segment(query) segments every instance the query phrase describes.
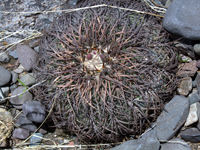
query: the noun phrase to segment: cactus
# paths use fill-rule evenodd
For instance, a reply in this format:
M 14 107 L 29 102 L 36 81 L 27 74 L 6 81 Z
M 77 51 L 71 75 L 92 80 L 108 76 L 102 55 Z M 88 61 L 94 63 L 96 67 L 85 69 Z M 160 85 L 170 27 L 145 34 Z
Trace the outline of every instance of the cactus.
M 77 135 L 79 139 L 89 142 L 117 142 L 130 135 L 140 135 L 158 116 L 163 107 L 163 104 L 171 97 L 176 86 L 175 70 L 178 62 L 172 46 L 167 44 L 167 33 L 162 29 L 161 25 L 154 26 L 151 21 L 158 21 L 153 17 L 145 18 L 145 15 L 134 14 L 130 12 L 105 7 L 85 10 L 64 14 L 55 21 L 51 28 L 45 31 L 41 45 L 41 58 L 38 63 L 37 73 L 39 80 L 47 79 L 47 82 L 35 90 L 38 99 L 50 110 L 55 99 L 56 101 L 51 116 L 56 126 L 71 131 Z

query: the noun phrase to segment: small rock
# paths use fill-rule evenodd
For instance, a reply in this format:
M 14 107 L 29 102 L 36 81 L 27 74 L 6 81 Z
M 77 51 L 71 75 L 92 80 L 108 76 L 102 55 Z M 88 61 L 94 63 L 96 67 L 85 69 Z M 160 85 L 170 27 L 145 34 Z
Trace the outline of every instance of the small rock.
M 11 75 L 9 71 L 4 68 L 0 66 L 0 86 L 2 86 L 6 85 L 10 82 L 11 78 Z
M 30 146 L 35 146 L 40 145 L 41 141 L 42 141 L 43 135 L 40 133 L 34 133 L 32 137 L 31 135 L 30 142 Z
M 167 142 L 168 143 L 161 144 L 161 149 L 159 150 L 191 150 L 190 146 L 184 141 L 178 138 L 174 138 L 176 139 L 173 139 Z
M 46 134 L 47 132 L 47 126 L 43 124 L 41 128 L 40 127 L 39 131 L 41 134 Z
M 179 57 L 180 57 L 182 61 L 187 62 L 191 62 L 193 60 L 191 58 L 182 54 L 180 54 Z
M 158 140 L 163 141 L 167 141 L 171 139 L 176 133 L 184 123 L 186 121 L 189 111 L 189 100 L 183 96 L 178 96 L 177 94 L 173 99 L 164 106 L 164 109 L 160 115 L 157 119 L 157 127 L 156 125 L 157 136 Z
M 194 92 L 189 95 L 188 98 L 188 99 L 190 103 L 190 106 L 192 104 L 200 101 L 200 96 L 197 92 L 196 90 L 196 93 L 193 89 Z
M 23 72 L 24 71 L 24 67 L 20 64 L 18 68 L 14 70 L 15 73 L 19 73 L 18 74 Z
M 9 87 L 1 87 L 0 89 L 5 97 L 7 97 L 9 95 L 9 91 L 10 91 Z
M 18 139 L 24 140 L 25 139 L 28 137 L 29 137 L 30 133 L 28 130 L 20 128 L 15 128 L 12 134 L 12 137 Z
M 200 68 L 200 60 L 197 60 L 196 65 L 197 68 Z
M 14 50 L 9 52 L 9 55 L 16 59 L 18 58 L 17 52 L 16 49 Z
M 177 73 L 177 76 L 182 77 L 189 77 L 187 76 L 191 77 L 195 76 L 194 75 L 197 71 L 198 70 L 196 66 L 196 60 L 192 61 L 188 63 L 182 63 L 178 66 L 179 70 Z
M 16 83 L 19 76 L 18 74 L 13 71 L 11 71 L 12 77 L 12 82 L 15 83 Z
M 29 73 L 25 75 L 20 78 L 20 79 L 26 86 L 30 86 L 36 83 L 35 79 L 35 75 L 33 73 Z M 22 83 L 18 84 L 21 85 L 21 84 Z
M 179 88 L 177 90 L 180 95 L 184 95 L 185 96 L 189 94 L 189 93 L 192 89 L 192 78 L 190 77 L 186 77 L 182 79 L 181 78 L 181 82 Z
M 10 57 L 5 53 L 1 53 L 0 56 L 0 62 L 6 63 L 10 61 Z
M 195 79 L 197 87 L 198 92 L 200 95 L 200 72 L 197 72 L 197 75 Z
M 25 102 L 23 105 L 23 111 L 26 117 L 30 120 L 34 122 L 42 123 L 44 120 L 46 115 L 45 111 L 45 107 L 43 106 L 42 105 L 39 101 L 32 100 Z
M 189 114 L 184 125 L 184 126 L 188 126 L 198 121 L 198 116 L 200 116 L 200 103 L 195 103 L 191 105 L 190 104 Z
M 37 57 L 38 57 L 36 52 L 27 45 L 18 45 L 17 48 L 17 52 L 19 61 L 26 70 L 29 71 L 33 68 L 36 63 L 36 61 Z
M 194 50 L 197 55 L 200 55 L 200 44 L 195 44 L 194 46 Z
M 199 27 L 200 21 L 199 16 L 200 12 L 200 9 L 193 9 L 195 8 L 199 8 L 200 6 L 200 1 L 198 0 L 189 1 L 187 0 L 174 0 L 169 7 L 166 12 L 163 21 L 163 25 L 165 29 L 173 33 L 184 37 L 188 39 L 195 40 L 200 40 L 200 25 Z
M 41 46 L 37 46 L 33 48 L 35 49 L 34 50 L 38 53 L 39 53 L 40 47 Z
M 192 87 L 195 88 L 197 87 L 196 81 L 192 81 Z
M 28 101 L 33 99 L 33 98 L 32 94 L 28 91 L 25 92 L 25 94 L 24 92 L 20 98 L 20 94 L 19 96 L 16 96 L 10 99 L 11 104 L 16 108 L 18 109 L 22 109 L 22 104 L 24 104 L 24 102 Z M 18 94 L 24 91 L 25 90 L 27 89 L 23 86 L 20 86 L 18 87 L 12 92 L 11 96 L 17 95 Z
M 31 42 L 29 44 L 30 47 L 33 48 L 40 45 L 40 39 L 35 39 L 31 40 Z
M 142 138 L 134 140 L 130 140 L 118 146 L 111 149 L 109 150 L 159 150 L 160 144 L 156 137 L 156 132 L 155 134 L 156 130 L 154 129 L 153 129 L 152 130 L 146 133 Z
M 195 143 L 200 142 L 200 131 L 196 128 L 189 128 L 185 130 L 180 132 L 180 135 L 183 140 L 188 141 Z
M 10 86 L 10 91 L 11 93 L 18 87 L 16 86 L 18 85 L 14 84 Z
M 20 125 L 18 126 L 24 129 L 26 129 L 30 131 L 35 132 L 37 128 L 36 125 L 34 125 L 32 121 L 28 120 L 23 113 L 19 113 L 21 114 L 17 117 L 17 123 Z

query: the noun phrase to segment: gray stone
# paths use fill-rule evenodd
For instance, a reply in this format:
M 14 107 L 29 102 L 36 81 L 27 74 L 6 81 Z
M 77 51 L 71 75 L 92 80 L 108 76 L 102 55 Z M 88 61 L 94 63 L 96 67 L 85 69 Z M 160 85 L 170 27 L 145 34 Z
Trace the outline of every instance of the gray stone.
M 28 137 L 29 137 L 30 133 L 28 130 L 20 128 L 15 128 L 12 134 L 12 137 L 18 139 L 24 140 L 25 139 Z
M 6 103 L 6 99 L 3 99 L 4 98 L 8 96 L 9 95 L 9 91 L 10 91 L 9 87 L 0 87 L 0 99 L 1 99 L 3 100 L 0 100 L 0 104 L 4 103 L 5 101 Z
M 11 93 L 17 88 L 17 84 L 14 84 L 10 86 L 10 91 Z
M 9 87 L 1 87 L 0 89 L 5 97 L 7 97 L 9 95 L 10 89 Z
M 18 45 L 17 48 L 17 52 L 19 61 L 26 70 L 29 71 L 33 68 L 36 63 L 37 58 L 38 56 L 36 52 L 27 45 Z
M 181 80 L 178 90 L 177 88 L 177 90 L 180 95 L 184 95 L 185 96 L 189 94 L 189 93 L 192 89 L 192 78 L 190 77 L 186 77 L 182 79 Z
M 11 71 L 12 78 L 12 82 L 15 83 L 16 83 L 19 76 L 18 74 L 13 71 Z
M 196 81 L 192 81 L 192 87 L 195 88 L 197 87 Z
M 24 67 L 20 64 L 18 67 L 18 68 L 15 69 L 14 72 L 19 74 L 23 72 L 24 71 Z
M 174 138 L 176 139 L 173 139 L 167 142 L 168 143 L 161 144 L 161 149 L 159 150 L 191 150 L 190 146 L 184 141 L 178 138 Z
M 153 129 L 149 132 L 148 132 L 141 138 L 135 140 L 131 140 L 124 143 L 118 146 L 111 149 L 112 150 L 159 150 L 160 144 L 156 137 L 156 131 L 157 130 Z
M 27 101 L 32 100 L 33 98 L 32 94 L 28 91 L 26 91 L 26 92 L 22 94 L 22 97 L 21 95 L 17 96 L 11 98 L 10 101 L 13 106 L 18 109 L 22 109 L 22 104 L 23 104 Z M 20 86 L 18 87 L 12 92 L 11 96 L 17 95 L 18 94 L 24 91 L 25 90 L 27 89 L 23 86 Z
M 190 104 L 189 114 L 184 125 L 184 126 L 188 126 L 198 121 L 198 117 L 200 116 L 200 103 L 196 102 L 198 103 L 195 103 L 191 105 Z
M 198 71 L 195 79 L 197 87 L 198 93 L 199 95 L 200 93 L 200 71 L 199 73 Z
M 39 53 L 40 47 L 41 46 L 37 46 L 33 48 L 35 49 L 34 50 L 38 53 Z
M 4 68 L 0 66 L 0 86 L 2 86 L 7 85 L 10 81 L 11 79 L 11 75 L 9 71 L 8 71 Z
M 195 60 L 193 61 L 192 61 L 188 63 L 181 63 L 178 67 L 179 69 L 177 73 L 177 76 L 182 77 L 189 77 L 187 76 L 192 77 L 196 74 L 196 73 L 198 69 L 196 66 L 196 60 Z
M 36 83 L 35 76 L 33 73 L 29 73 L 25 75 L 20 78 L 20 79 L 26 86 L 30 86 Z M 21 84 L 22 83 L 18 84 L 21 85 Z
M 31 135 L 30 142 L 30 146 L 35 146 L 40 145 L 41 141 L 42 141 L 43 135 L 40 133 L 34 133 L 32 137 Z
M 200 55 L 200 44 L 195 44 L 194 46 L 194 50 L 197 55 Z
M 5 53 L 1 53 L 0 56 L 0 62 L 6 63 L 10 61 L 10 57 Z
M 200 40 L 200 25 L 199 27 L 200 21 L 199 15 L 200 13 L 200 5 L 200 1 L 198 0 L 189 1 L 187 0 L 174 0 L 169 7 L 164 17 L 163 24 L 164 28 L 173 33 L 179 35 L 183 36 L 188 39 L 195 40 Z
M 196 128 L 189 128 L 185 130 L 180 132 L 180 137 L 186 141 L 190 141 L 191 142 L 196 143 L 200 142 L 200 131 Z
M 190 106 L 192 104 L 200 101 L 200 96 L 197 92 L 193 94 L 190 94 L 188 98 L 188 99 L 190 103 Z
M 21 128 L 26 129 L 33 132 L 36 131 L 37 128 L 36 125 L 34 125 L 32 121 L 28 120 L 23 113 L 19 113 L 21 114 L 17 117 L 17 123 L 19 124 L 19 128 L 20 126 Z
M 171 139 L 176 133 L 184 123 L 186 121 L 189 111 L 189 100 L 183 96 L 181 96 L 175 95 L 173 99 L 164 106 L 164 109 L 160 115 L 157 119 L 157 124 L 156 128 L 157 132 L 157 137 L 159 141 L 167 141 Z
M 17 52 L 16 49 L 12 51 L 9 51 L 9 55 L 16 59 L 18 58 Z
M 44 120 L 46 115 L 45 108 L 39 101 L 31 100 L 26 102 L 23 105 L 23 111 L 26 117 L 30 120 L 34 122 L 42 123 Z

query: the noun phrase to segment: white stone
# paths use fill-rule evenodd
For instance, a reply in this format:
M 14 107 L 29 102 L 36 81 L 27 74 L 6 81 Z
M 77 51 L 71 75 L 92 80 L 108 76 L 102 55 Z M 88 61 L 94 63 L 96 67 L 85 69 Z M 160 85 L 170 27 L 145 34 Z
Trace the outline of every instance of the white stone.
M 191 105 L 190 104 L 189 114 L 184 125 L 184 126 L 188 126 L 198 121 L 198 117 L 200 113 L 200 106 L 199 102 L 197 102 L 195 103 Z

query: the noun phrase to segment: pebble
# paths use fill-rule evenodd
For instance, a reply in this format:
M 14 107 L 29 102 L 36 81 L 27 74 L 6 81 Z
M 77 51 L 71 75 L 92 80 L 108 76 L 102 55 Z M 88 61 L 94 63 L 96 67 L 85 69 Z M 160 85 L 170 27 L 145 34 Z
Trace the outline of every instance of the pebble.
M 14 72 L 19 74 L 23 72 L 24 71 L 24 67 L 20 64 L 18 68 L 14 69 Z
M 30 120 L 34 122 L 42 123 L 44 120 L 46 115 L 45 111 L 45 107 L 43 106 L 42 105 L 39 101 L 32 100 L 25 102 L 23 105 L 23 111 L 26 117 Z
M 21 128 L 15 128 L 12 134 L 13 139 L 14 138 L 23 140 L 29 137 L 30 133 L 28 130 Z
M 195 60 L 193 61 L 192 61 L 188 63 L 181 63 L 178 67 L 179 69 L 177 73 L 177 76 L 182 77 L 189 77 L 187 76 L 192 77 L 196 74 L 196 73 L 198 69 L 196 66 L 196 60 Z
M 180 136 L 183 140 L 188 141 L 195 143 L 196 143 L 200 142 L 200 131 L 196 128 L 189 128 L 185 130 L 180 132 Z
M 40 45 L 40 39 L 38 38 L 39 39 L 34 39 L 30 41 L 29 45 L 32 49 L 33 48 Z
M 20 114 L 17 118 L 17 123 L 20 125 L 18 126 L 24 129 L 26 129 L 33 132 L 36 131 L 37 128 L 35 124 L 33 124 L 33 122 L 29 120 L 25 117 L 24 113 L 23 112 L 21 113 Z
M 25 75 L 20 78 L 20 82 L 21 80 L 26 86 L 30 86 L 36 83 L 36 79 L 35 81 L 36 76 L 32 73 L 29 73 Z M 21 83 L 18 84 L 21 85 Z
M 7 97 L 9 95 L 9 91 L 10 91 L 9 87 L 0 87 L 0 91 L 1 89 L 0 94 L 0 99 Z M 5 98 L 4 100 L 0 100 L 0 104 L 4 103 L 6 100 Z
M 197 60 L 196 65 L 197 68 L 200 68 L 200 60 Z
M 161 144 L 161 149 L 159 150 L 191 150 L 190 146 L 184 141 L 182 139 L 176 138 L 174 139 L 173 139 L 163 144 Z
M 196 8 L 200 8 L 200 1 L 198 0 L 189 1 L 187 0 L 174 0 L 169 7 L 166 12 L 163 20 L 163 24 L 164 28 L 172 33 L 182 36 L 188 39 L 195 40 L 200 40 L 200 25 L 199 27 L 200 21 L 199 15 L 200 13 L 200 9 L 193 9 Z
M 36 52 L 27 45 L 18 45 L 17 48 L 17 52 L 19 61 L 26 70 L 29 71 L 33 68 L 36 63 L 36 61 L 37 57 L 38 57 Z
M 193 93 L 191 93 L 188 97 L 188 99 L 190 103 L 190 106 L 192 104 L 200 101 L 200 96 L 197 91 Z M 193 89 L 193 91 L 194 91 L 194 90 Z
M 33 95 L 28 91 L 24 92 L 26 93 L 23 93 L 21 97 L 20 96 L 16 96 L 10 99 L 11 104 L 16 108 L 18 109 L 22 109 L 22 104 L 25 102 L 33 99 Z M 11 96 L 12 96 L 16 95 L 22 92 L 26 89 L 24 86 L 20 86 L 18 87 L 12 92 Z
M 199 55 L 200 55 L 200 44 L 195 44 L 193 48 L 196 54 Z
M 195 103 L 191 105 L 190 104 L 189 114 L 184 125 L 184 126 L 188 126 L 198 121 L 198 117 L 200 116 L 200 103 L 198 102 L 196 103 Z
M 7 85 L 10 81 L 11 79 L 11 75 L 9 71 L 4 68 L 5 67 L 0 66 L 0 87 L 3 86 Z
M 134 140 L 130 140 L 126 142 L 125 142 L 118 146 L 111 149 L 109 150 L 159 150 L 160 144 L 157 138 L 156 137 L 156 132 L 155 128 L 153 129 L 145 134 L 145 135 L 138 139 Z
M 195 79 L 197 87 L 198 92 L 200 95 L 200 72 L 197 72 L 196 78 Z
M 184 123 L 186 121 L 189 111 L 189 100 L 183 96 L 175 95 L 172 100 L 167 103 L 164 107 L 164 109 L 160 115 L 157 119 L 157 127 L 156 125 L 157 136 L 158 140 L 163 141 L 167 141 L 171 139 L 176 133 Z
M 44 123 L 39 130 L 39 131 L 41 134 L 45 134 L 49 131 L 47 131 L 47 127 Z
M 9 52 L 9 55 L 15 59 L 19 58 L 18 57 L 16 49 L 14 50 Z
M 17 88 L 17 84 L 14 84 L 10 86 L 10 91 L 11 93 Z
M 181 78 L 181 82 L 178 89 L 177 88 L 177 92 L 181 95 L 187 96 L 192 89 L 192 78 L 190 77 L 186 77 L 182 79 Z
M 13 71 L 11 71 L 12 79 L 12 83 L 16 83 L 19 76 L 18 74 Z
M 6 63 L 10 61 L 10 57 L 5 53 L 1 53 L 0 56 L 0 62 Z
M 30 146 L 35 146 L 40 145 L 41 141 L 42 141 L 43 135 L 40 133 L 35 133 L 31 136 L 30 141 Z

